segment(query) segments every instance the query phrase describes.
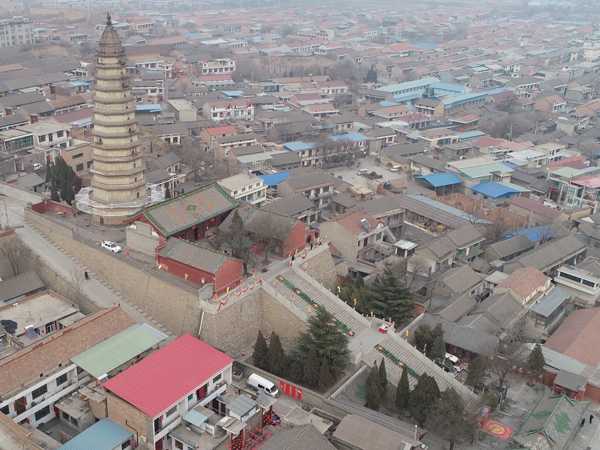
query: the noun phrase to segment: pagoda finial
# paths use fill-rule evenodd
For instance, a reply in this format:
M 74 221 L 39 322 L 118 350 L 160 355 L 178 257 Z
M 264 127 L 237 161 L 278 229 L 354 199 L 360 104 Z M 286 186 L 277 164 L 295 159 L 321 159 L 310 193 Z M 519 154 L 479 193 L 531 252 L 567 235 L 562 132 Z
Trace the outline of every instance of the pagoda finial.
M 110 13 L 107 10 L 107 23 L 106 21 L 107 26 L 110 26 L 112 24 L 111 19 Z

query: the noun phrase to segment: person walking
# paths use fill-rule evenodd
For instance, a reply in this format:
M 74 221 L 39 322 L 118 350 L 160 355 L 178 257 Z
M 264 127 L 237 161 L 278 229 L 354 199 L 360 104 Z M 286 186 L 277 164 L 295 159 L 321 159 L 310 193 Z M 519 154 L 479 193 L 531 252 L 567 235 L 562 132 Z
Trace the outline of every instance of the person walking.
M 590 414 L 589 419 L 589 423 L 592 424 L 592 421 L 594 417 L 592 414 Z

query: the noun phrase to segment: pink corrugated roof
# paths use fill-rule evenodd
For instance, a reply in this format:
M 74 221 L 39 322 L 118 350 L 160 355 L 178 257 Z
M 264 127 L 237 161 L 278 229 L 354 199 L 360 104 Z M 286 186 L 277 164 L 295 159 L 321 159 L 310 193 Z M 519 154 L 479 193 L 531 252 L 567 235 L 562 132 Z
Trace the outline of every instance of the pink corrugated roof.
M 595 175 L 584 177 L 573 180 L 572 179 L 572 183 L 578 185 L 591 188 L 600 188 L 600 177 L 596 175 Z
M 220 372 L 233 363 L 234 359 L 186 333 L 185 334 L 103 384 L 104 387 L 146 414 L 153 419 L 190 393 L 199 388 Z

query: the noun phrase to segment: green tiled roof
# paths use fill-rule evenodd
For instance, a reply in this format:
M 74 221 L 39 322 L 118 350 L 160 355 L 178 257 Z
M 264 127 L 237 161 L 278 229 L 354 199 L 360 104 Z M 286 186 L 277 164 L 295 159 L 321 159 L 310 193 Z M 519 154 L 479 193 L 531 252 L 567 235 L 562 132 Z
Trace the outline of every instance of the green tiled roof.
M 147 324 L 136 324 L 126 329 L 112 337 L 100 343 L 71 359 L 77 365 L 92 375 L 97 378 L 107 373 L 116 368 L 165 339 L 167 336 L 154 328 Z

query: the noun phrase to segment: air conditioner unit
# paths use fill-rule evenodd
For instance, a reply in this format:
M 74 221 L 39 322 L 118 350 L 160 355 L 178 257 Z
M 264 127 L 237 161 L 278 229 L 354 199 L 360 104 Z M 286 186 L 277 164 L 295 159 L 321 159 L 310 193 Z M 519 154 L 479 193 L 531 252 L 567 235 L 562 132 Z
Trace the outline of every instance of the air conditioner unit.
M 145 443 L 146 443 L 148 439 L 147 438 L 145 435 L 140 435 L 140 440 Z
M 13 308 L 15 308 L 19 306 L 19 304 L 18 303 L 14 303 L 13 306 Z

